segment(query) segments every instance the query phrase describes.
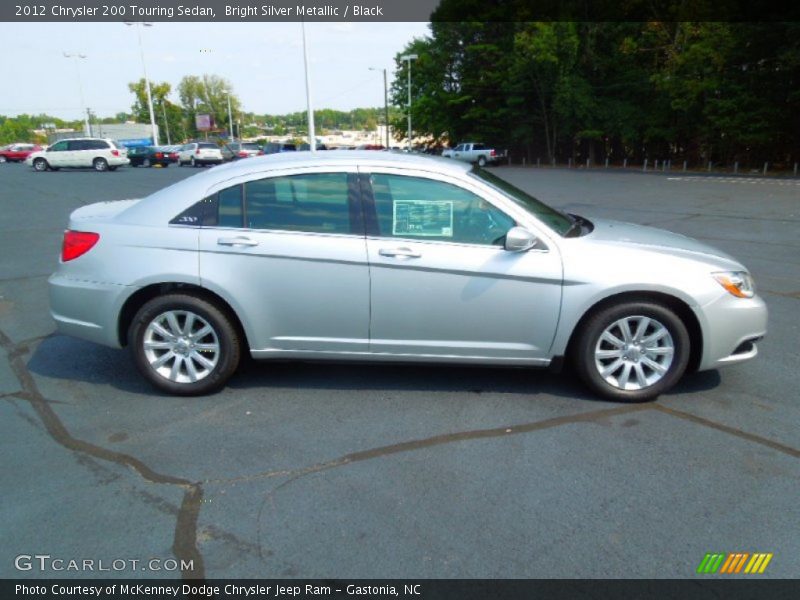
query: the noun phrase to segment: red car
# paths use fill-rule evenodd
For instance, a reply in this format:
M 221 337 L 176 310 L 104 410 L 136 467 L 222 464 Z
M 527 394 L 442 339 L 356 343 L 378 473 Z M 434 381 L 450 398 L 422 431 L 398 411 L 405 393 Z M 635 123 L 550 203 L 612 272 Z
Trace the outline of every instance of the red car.
M 22 162 L 33 152 L 42 150 L 42 147 L 38 145 L 25 143 L 16 143 L 3 147 L 0 151 L 0 163 L 11 162 Z

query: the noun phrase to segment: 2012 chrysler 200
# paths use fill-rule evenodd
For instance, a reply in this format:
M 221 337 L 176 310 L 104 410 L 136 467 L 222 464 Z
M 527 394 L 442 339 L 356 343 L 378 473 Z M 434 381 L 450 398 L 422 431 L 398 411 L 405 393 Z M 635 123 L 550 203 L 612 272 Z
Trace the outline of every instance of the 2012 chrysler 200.
M 142 199 L 90 204 L 71 214 L 58 269 L 49 281 L 52 314 L 61 332 L 113 347 L 130 346 L 137 368 L 157 388 L 176 394 L 205 394 L 220 388 L 232 376 L 244 352 L 258 358 L 418 362 L 545 367 L 570 360 L 585 383 L 600 396 L 621 401 L 649 400 L 673 386 L 686 371 L 711 369 L 752 359 L 766 330 L 767 312 L 744 265 L 720 251 L 683 236 L 643 226 L 562 214 L 486 171 L 444 159 L 375 152 L 300 152 L 251 158 L 198 174 Z

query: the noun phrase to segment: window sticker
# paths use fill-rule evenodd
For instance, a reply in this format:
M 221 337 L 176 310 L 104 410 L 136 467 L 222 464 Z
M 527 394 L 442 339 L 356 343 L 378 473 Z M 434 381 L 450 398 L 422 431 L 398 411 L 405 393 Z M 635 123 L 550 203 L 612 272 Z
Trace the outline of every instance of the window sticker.
M 395 201 L 393 205 L 393 214 L 392 235 L 397 236 L 410 236 L 453 237 L 453 201 Z

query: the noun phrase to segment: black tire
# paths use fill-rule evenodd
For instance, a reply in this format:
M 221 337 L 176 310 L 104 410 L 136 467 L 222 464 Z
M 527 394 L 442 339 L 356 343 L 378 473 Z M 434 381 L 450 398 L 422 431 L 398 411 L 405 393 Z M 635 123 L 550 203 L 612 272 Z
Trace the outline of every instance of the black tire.
M 241 348 L 239 335 L 227 313 L 208 301 L 194 296 L 183 294 L 168 294 L 149 301 L 138 311 L 131 324 L 128 337 L 135 364 L 144 377 L 156 388 L 173 395 L 190 396 L 209 394 L 221 388 L 237 369 L 241 356 Z M 181 382 L 173 381 L 158 372 L 151 364 L 144 347 L 145 337 L 149 325 L 169 311 L 189 312 L 203 320 L 212 328 L 219 350 L 214 367 L 197 382 Z M 176 359 L 167 360 L 173 367 L 177 361 L 177 354 L 173 353 Z M 178 367 L 178 373 L 187 366 L 185 358 L 182 367 Z M 173 350 L 164 350 L 165 355 Z M 181 327 L 187 324 L 185 319 Z
M 143 162 L 143 167 L 147 168 L 152 166 L 150 159 L 145 159 Z
M 191 167 L 196 168 L 199 166 L 199 165 L 193 156 L 192 158 L 191 156 L 190 163 Z
M 109 167 L 107 160 L 101 157 L 99 157 L 94 159 L 92 165 L 95 170 L 101 172 L 107 171 Z
M 43 172 L 49 169 L 49 165 L 46 159 L 42 158 L 37 158 L 33 160 L 32 166 L 34 170 L 38 172 Z
M 606 399 L 623 402 L 642 402 L 654 399 L 674 386 L 686 370 L 690 354 L 690 338 L 686 327 L 679 317 L 669 308 L 660 304 L 647 302 L 628 302 L 607 307 L 590 316 L 583 326 L 574 345 L 571 357 L 577 372 L 587 386 Z M 660 355 L 648 353 L 637 344 L 627 344 L 619 350 L 623 356 L 619 358 L 596 357 L 595 351 L 605 352 L 604 348 L 616 353 L 617 348 L 606 342 L 601 342 L 601 337 L 606 330 L 622 320 L 631 319 L 630 324 L 640 316 L 650 320 L 647 331 L 656 331 L 657 326 L 662 326 L 669 334 L 652 343 L 652 347 L 665 345 L 658 349 Z M 630 382 L 636 389 L 624 389 L 620 387 L 626 369 L 630 377 L 636 378 L 637 373 L 653 378 L 660 377 L 651 383 Z M 670 344 L 672 348 L 671 360 L 662 373 L 648 365 L 667 360 L 663 353 Z M 601 375 L 599 363 L 608 369 L 618 363 L 617 369 L 608 374 L 617 384 L 608 381 Z M 644 339 L 648 337 L 647 332 L 642 332 Z M 621 342 L 621 337 L 612 333 Z M 639 324 L 648 323 L 640 319 Z M 646 355 L 640 362 L 640 355 Z

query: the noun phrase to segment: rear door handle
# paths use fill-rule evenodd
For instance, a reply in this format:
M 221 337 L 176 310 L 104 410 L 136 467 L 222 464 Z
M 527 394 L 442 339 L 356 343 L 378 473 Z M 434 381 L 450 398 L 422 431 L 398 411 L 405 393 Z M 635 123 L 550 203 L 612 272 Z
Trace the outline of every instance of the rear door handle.
M 379 249 L 379 255 L 386 257 L 418 258 L 422 257 L 421 253 L 413 251 L 409 248 L 403 247 L 397 248 L 383 248 Z
M 217 242 L 218 245 L 227 246 L 245 246 L 250 247 L 257 246 L 259 242 L 243 236 L 236 236 L 238 237 L 224 238 L 219 238 Z

